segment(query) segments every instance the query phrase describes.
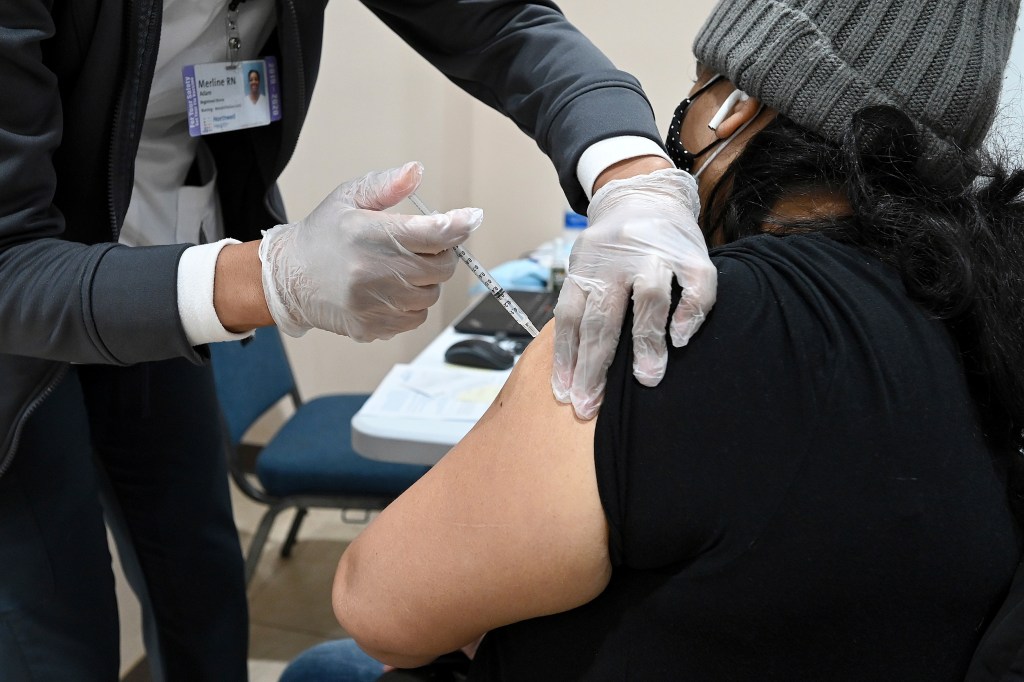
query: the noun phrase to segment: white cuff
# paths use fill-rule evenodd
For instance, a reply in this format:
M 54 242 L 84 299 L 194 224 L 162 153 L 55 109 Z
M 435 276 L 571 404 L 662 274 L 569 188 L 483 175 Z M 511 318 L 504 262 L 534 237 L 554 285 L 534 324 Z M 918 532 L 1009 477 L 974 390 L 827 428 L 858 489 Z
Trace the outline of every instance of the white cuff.
M 592 199 L 593 187 L 599 175 L 606 169 L 617 162 L 642 156 L 659 156 L 672 163 L 670 159 L 660 145 L 648 138 L 636 136 L 620 136 L 602 140 L 591 145 L 584 152 L 577 165 L 577 177 L 588 199 Z
M 217 242 L 189 247 L 183 252 L 178 264 L 177 277 L 177 302 L 179 314 L 186 335 L 192 347 L 209 343 L 242 339 L 252 335 L 252 331 L 238 334 L 230 332 L 223 327 L 216 313 L 213 300 L 214 282 L 216 263 L 221 249 L 228 244 L 237 244 L 241 242 L 233 239 L 224 239 Z

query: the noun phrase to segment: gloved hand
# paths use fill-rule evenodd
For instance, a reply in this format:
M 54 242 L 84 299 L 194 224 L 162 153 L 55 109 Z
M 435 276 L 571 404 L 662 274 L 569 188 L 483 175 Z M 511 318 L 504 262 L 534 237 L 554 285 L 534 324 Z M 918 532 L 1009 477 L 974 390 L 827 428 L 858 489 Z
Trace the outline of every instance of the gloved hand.
M 669 169 L 609 182 L 594 195 L 588 212 L 590 223 L 573 245 L 567 275 L 555 309 L 556 329 L 552 388 L 559 402 L 572 403 L 578 417 L 588 420 L 597 414 L 603 395 L 607 371 L 615 352 L 630 293 L 634 301 L 633 344 L 633 375 L 645 386 L 656 386 L 664 376 L 667 363 L 665 329 L 670 309 L 673 274 L 685 290 L 672 316 L 670 331 L 674 346 L 684 346 L 703 321 L 716 299 L 717 274 L 696 221 L 700 207 L 695 181 L 687 172 Z
M 461 244 L 482 221 L 481 209 L 465 208 L 428 216 L 384 213 L 415 190 L 422 178 L 422 165 L 410 162 L 401 168 L 375 172 L 341 185 L 303 220 L 265 231 L 259 250 L 264 291 L 270 312 L 278 327 L 289 336 L 300 336 L 315 326 L 362 342 L 388 338 L 421 325 L 427 316 L 427 308 L 439 300 L 440 284 L 451 277 L 459 260 L 450 247 Z

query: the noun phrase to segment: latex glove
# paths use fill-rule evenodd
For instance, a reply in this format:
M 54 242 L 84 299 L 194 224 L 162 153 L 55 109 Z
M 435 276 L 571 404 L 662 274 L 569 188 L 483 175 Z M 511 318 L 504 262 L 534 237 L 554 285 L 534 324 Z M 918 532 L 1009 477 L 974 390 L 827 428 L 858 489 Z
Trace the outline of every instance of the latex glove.
M 684 346 L 703 321 L 716 299 L 717 272 L 708 255 L 705 241 L 697 223 L 699 201 L 695 180 L 685 171 L 668 169 L 609 182 L 594 195 L 589 210 L 590 225 L 573 244 L 567 276 L 555 308 L 556 330 L 552 388 L 559 402 L 571 402 L 579 418 L 588 419 L 596 415 L 603 397 L 607 371 L 615 352 L 631 291 L 634 303 L 633 340 L 633 374 L 645 386 L 656 386 L 663 378 L 667 364 L 666 323 L 669 317 L 673 274 L 685 291 L 671 318 L 670 334 L 675 347 Z
M 439 300 L 440 284 L 451 277 L 459 260 L 450 247 L 461 244 L 482 221 L 481 209 L 465 208 L 428 216 L 384 213 L 418 188 L 422 175 L 422 165 L 410 162 L 401 168 L 374 172 L 340 186 L 303 220 L 266 231 L 259 249 L 264 291 L 270 312 L 278 327 L 289 336 L 300 336 L 314 327 L 345 335 L 357 341 L 383 340 L 421 325 L 427 316 L 427 308 Z

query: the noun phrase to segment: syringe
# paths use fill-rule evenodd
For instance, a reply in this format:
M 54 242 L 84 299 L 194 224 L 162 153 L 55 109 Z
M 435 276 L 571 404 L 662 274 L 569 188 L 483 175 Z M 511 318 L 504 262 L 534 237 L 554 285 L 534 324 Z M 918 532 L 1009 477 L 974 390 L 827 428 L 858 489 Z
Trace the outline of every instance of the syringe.
M 533 337 L 537 336 L 539 332 L 530 320 L 528 316 L 488 272 L 477 259 L 462 246 L 454 246 L 453 249 L 462 261 L 466 263 L 471 270 L 490 293 L 511 316 L 519 324 Z M 438 213 L 429 208 L 414 192 L 408 198 L 422 214 L 429 215 Z

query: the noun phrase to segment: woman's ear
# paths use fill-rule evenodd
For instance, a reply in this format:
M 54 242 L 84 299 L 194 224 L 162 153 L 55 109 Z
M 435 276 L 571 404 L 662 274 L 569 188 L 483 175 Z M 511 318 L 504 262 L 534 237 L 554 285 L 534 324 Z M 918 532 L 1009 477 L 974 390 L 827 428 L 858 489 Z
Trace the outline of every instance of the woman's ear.
M 753 97 L 749 97 L 740 101 L 735 105 L 730 113 L 719 123 L 715 129 L 716 136 L 720 139 L 727 139 L 743 125 L 754 118 L 757 114 L 761 105 L 760 101 Z

